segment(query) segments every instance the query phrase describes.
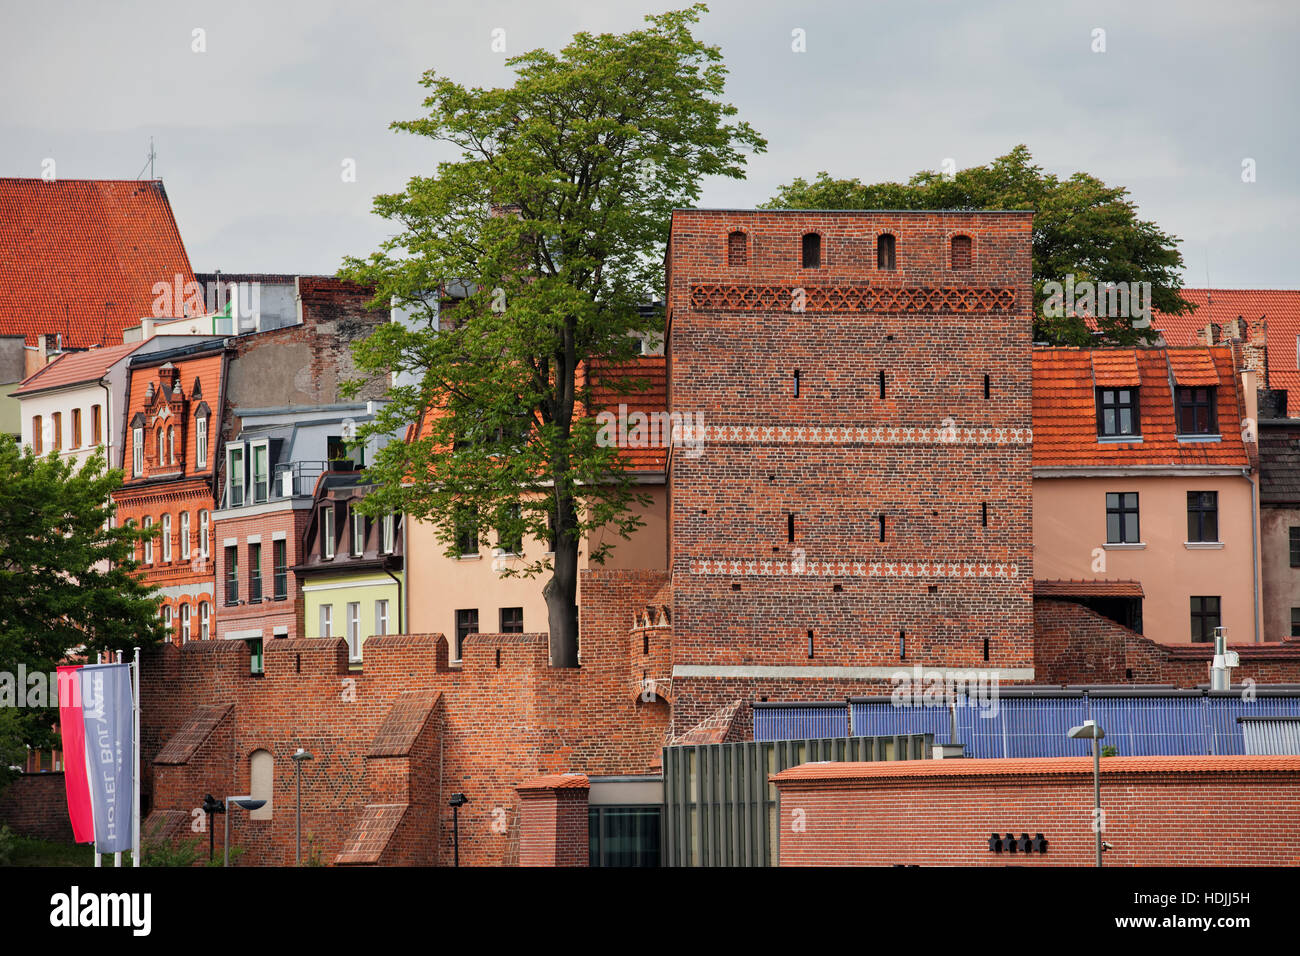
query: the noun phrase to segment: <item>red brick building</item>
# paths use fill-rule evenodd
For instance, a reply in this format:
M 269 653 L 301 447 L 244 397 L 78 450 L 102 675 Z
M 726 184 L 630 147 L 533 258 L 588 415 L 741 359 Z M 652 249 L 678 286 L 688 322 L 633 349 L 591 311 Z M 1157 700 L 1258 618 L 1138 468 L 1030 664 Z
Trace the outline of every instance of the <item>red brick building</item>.
M 1029 212 L 832 212 L 687 210 L 674 213 L 667 257 L 669 399 L 673 412 L 702 412 L 706 423 L 705 454 L 691 459 L 675 452 L 670 463 L 674 725 L 684 730 L 735 698 L 815 699 L 864 692 L 901 667 L 983 667 L 1012 680 L 1033 678 L 1030 465 L 1030 224 Z
M 114 494 L 118 521 L 159 529 L 160 537 L 144 543 L 137 555 L 143 566 L 145 580 L 162 594 L 162 617 L 171 627 L 175 644 L 215 635 L 214 550 L 212 528 L 219 444 L 216 424 L 220 419 L 228 351 L 221 339 L 214 339 L 133 358 L 127 387 L 126 426 L 123 440 L 125 476 L 122 488 Z

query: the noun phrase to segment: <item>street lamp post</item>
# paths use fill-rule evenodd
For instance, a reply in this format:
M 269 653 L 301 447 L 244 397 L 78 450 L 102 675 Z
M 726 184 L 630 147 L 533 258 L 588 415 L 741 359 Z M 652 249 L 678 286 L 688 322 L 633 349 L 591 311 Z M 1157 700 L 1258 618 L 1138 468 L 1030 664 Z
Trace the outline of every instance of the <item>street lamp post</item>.
M 454 866 L 459 867 L 459 845 L 458 822 L 458 809 L 469 802 L 467 797 L 462 793 L 454 793 L 450 799 L 449 804 L 453 810 Z
M 229 809 L 232 802 L 237 806 L 248 811 L 256 810 L 265 805 L 266 800 L 256 799 L 250 796 L 229 796 L 225 798 L 225 838 L 223 848 L 224 859 L 222 867 L 229 867 L 230 814 Z
M 207 815 L 209 838 L 210 845 L 209 850 L 209 863 L 213 861 L 214 855 L 215 827 L 214 814 L 225 814 L 225 809 L 223 804 L 210 794 L 206 794 L 201 808 Z
M 301 778 L 302 762 L 313 759 L 313 755 L 301 747 L 291 756 L 295 766 L 296 790 L 297 801 L 295 830 L 296 834 L 296 847 L 295 866 L 301 866 Z
M 1091 740 L 1094 769 L 1094 807 L 1092 827 L 1095 839 L 1095 865 L 1100 868 L 1102 864 L 1102 822 L 1100 795 L 1100 747 L 1099 740 L 1105 738 L 1105 731 L 1093 720 L 1087 720 L 1081 725 L 1073 727 L 1066 733 L 1069 738 Z

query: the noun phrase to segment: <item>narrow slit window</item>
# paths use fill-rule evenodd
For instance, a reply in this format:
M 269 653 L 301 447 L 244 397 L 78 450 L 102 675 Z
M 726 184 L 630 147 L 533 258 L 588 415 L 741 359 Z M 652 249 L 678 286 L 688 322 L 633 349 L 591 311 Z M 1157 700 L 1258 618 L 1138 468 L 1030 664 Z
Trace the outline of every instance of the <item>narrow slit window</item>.
M 879 236 L 877 242 L 877 269 L 892 270 L 896 268 L 896 243 L 894 235 L 886 233 Z
M 788 542 L 793 543 L 795 539 L 795 513 L 792 512 L 787 515 L 787 528 Z
M 879 396 L 883 400 L 886 396 L 886 387 L 885 374 L 884 370 L 880 370 L 878 374 Z
M 734 231 L 728 235 L 728 267 L 733 268 L 744 267 L 747 263 L 747 238 L 744 232 Z
M 802 236 L 802 268 L 819 268 L 821 264 L 821 236 L 816 233 L 809 233 Z
M 886 517 L 883 513 L 878 516 L 879 528 L 879 539 L 882 543 L 885 541 L 886 529 Z
M 807 631 L 808 649 L 808 658 L 813 660 L 815 651 L 814 644 L 814 631 L 810 629 Z
M 799 397 L 800 393 L 800 372 L 797 368 L 793 373 L 793 391 L 794 397 Z
M 981 523 L 983 527 L 988 527 L 988 507 L 987 502 L 981 502 Z
M 991 382 L 989 374 L 984 374 L 984 398 L 989 400 L 991 393 Z

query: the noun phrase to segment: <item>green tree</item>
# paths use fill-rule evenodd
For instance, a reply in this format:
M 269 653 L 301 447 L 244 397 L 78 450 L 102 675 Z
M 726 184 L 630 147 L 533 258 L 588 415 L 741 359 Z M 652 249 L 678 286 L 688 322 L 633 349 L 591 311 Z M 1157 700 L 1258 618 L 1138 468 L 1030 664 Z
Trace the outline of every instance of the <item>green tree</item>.
M 460 158 L 438 164 L 436 175 L 413 177 L 403 193 L 375 197 L 374 211 L 397 225 L 399 231 L 367 259 L 346 258 L 340 276 L 375 287 L 377 308 L 396 303 L 418 317 L 409 324 L 388 323 L 355 348 L 361 371 L 408 373 L 421 384 L 392 388 L 391 402 L 359 438 L 422 422 L 419 440 L 390 443 L 367 470 L 377 487 L 364 506 L 372 515 L 395 509 L 431 522 L 449 554 L 455 554 L 457 533 L 494 529 L 508 542 L 525 534 L 554 541 L 554 558 L 531 561 L 516 573 L 552 575 L 545 585 L 553 664 L 576 666 L 577 638 L 576 586 L 580 543 L 603 526 L 626 538 L 640 523 L 631 506 L 642 500 L 616 448 L 602 447 L 590 400 L 590 368 L 632 357 L 638 333 L 660 331 L 663 319 L 639 313 L 637 306 L 663 287 L 663 256 L 672 209 L 695 204 L 704 175 L 742 177 L 746 150 L 761 151 L 767 144 L 721 100 L 726 73 L 719 50 L 694 39 L 690 29 L 707 7 L 700 5 L 647 18 L 647 27 L 621 35 L 578 33 L 558 54 L 537 50 L 509 59 L 516 79 L 510 88 L 468 89 L 430 70 L 424 76 L 426 118 L 392 123 L 393 128 L 453 145 Z M 438 308 L 445 289 L 451 284 L 467 293 L 452 309 Z M 610 544 L 589 547 L 588 560 L 602 562 Z
M 80 659 L 93 660 L 96 652 L 150 646 L 163 639 L 158 600 L 140 580 L 134 556 L 136 543 L 153 533 L 129 527 L 110 527 L 115 508 L 110 496 L 122 484 L 122 470 L 106 470 L 102 450 L 80 465 L 55 453 L 40 458 L 8 436 L 0 436 L 0 672 L 17 677 L 20 663 L 28 674 L 52 672 L 58 664 Z M 48 748 L 58 744 L 52 727 L 57 719 L 56 688 L 50 687 L 46 707 L 6 707 L 0 710 L 0 770 L 20 761 L 26 746 Z
M 1180 296 L 1182 257 L 1175 237 L 1163 232 L 1152 222 L 1141 219 L 1125 188 L 1108 185 L 1083 171 L 1063 180 L 1033 164 L 1028 148 L 1022 144 L 987 165 L 962 169 L 949 178 L 936 171 L 919 171 L 906 183 L 863 184 L 858 179 L 833 179 L 823 171 L 811 183 L 799 177 L 781 188 L 765 208 L 850 209 L 1034 209 L 1032 247 L 1035 317 L 1034 340 L 1066 345 L 1096 345 L 1096 338 L 1081 317 L 1068 308 L 1057 318 L 1045 305 L 1049 297 L 1043 286 L 1049 282 L 1064 283 L 1070 273 L 1076 282 L 1151 282 L 1151 300 L 1146 304 L 1167 314 L 1184 314 L 1196 307 Z M 1105 343 L 1129 345 L 1155 340 L 1155 329 L 1135 326 L 1130 318 L 1097 315 L 1097 326 Z

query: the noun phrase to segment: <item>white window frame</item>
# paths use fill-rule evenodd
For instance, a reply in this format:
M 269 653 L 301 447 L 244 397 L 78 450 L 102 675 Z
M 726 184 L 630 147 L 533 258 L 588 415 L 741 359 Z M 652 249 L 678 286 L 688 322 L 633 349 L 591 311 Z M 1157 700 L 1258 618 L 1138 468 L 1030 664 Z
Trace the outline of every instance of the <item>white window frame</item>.
M 386 554 L 391 554 L 395 546 L 395 533 L 396 515 L 391 512 L 383 516 L 381 526 L 381 553 Z
M 335 557 L 334 512 L 334 504 L 328 500 L 321 512 L 321 530 L 323 549 L 323 559 L 330 560 Z
M 248 488 L 249 494 L 249 499 L 253 503 L 265 503 L 271 496 L 271 467 L 269 451 L 269 441 L 263 440 L 249 444 L 248 466 L 249 476 Z M 259 450 L 264 454 L 266 466 L 265 484 L 266 490 L 263 497 L 257 498 L 257 461 Z
M 190 561 L 192 552 L 191 543 L 191 520 L 189 510 L 181 511 L 179 524 L 180 544 L 181 560 Z
M 166 463 L 164 455 L 165 449 L 164 427 L 160 426 L 157 431 L 157 450 L 158 466 L 162 468 Z
M 388 628 L 389 621 L 388 606 L 389 603 L 387 599 L 375 600 L 375 633 L 378 635 L 385 635 L 389 633 Z
M 350 506 L 351 543 L 351 552 L 354 557 L 358 557 L 364 554 L 365 540 L 365 516 L 359 512 L 355 506 Z
M 153 538 L 145 538 L 144 545 L 144 563 L 148 565 L 154 564 Z M 153 527 L 153 519 L 149 516 L 145 516 L 142 520 L 142 528 L 147 532 Z
M 237 507 L 247 503 L 247 495 L 246 490 L 247 482 L 246 465 L 247 461 L 246 446 L 241 441 L 227 445 L 226 453 L 227 459 L 226 463 L 227 467 L 226 481 L 227 487 L 226 503 L 228 507 Z M 234 489 L 239 488 L 239 501 L 235 502 Z M 238 456 L 239 465 L 236 469 L 235 460 Z
M 182 643 L 188 643 L 191 639 L 191 607 L 189 603 L 185 603 L 181 605 L 181 612 L 180 616 L 181 624 L 181 633 Z
M 356 661 L 360 656 L 360 626 L 359 622 L 360 614 L 360 602 L 348 602 L 346 606 L 346 633 L 350 658 Z
M 169 638 L 173 637 L 173 612 L 170 605 L 163 605 L 162 610 L 163 623 L 167 632 L 168 632 Z
M 164 514 L 161 519 L 163 532 L 161 540 L 162 546 L 162 563 L 167 564 L 172 562 L 172 539 L 171 535 L 172 525 L 172 516 L 169 514 Z
M 322 604 L 319 611 L 320 617 L 320 630 L 322 639 L 332 637 L 332 604 Z
M 133 477 L 140 477 L 143 473 L 143 456 L 144 430 L 141 426 L 133 429 Z
M 201 602 L 199 606 L 200 631 L 201 639 L 206 640 L 210 638 L 210 605 L 206 602 Z
M 196 448 L 195 465 L 196 469 L 204 469 L 207 465 L 207 437 L 208 419 L 206 415 L 196 416 Z
M 175 465 L 177 461 L 175 446 L 175 426 L 169 425 L 167 428 L 168 465 Z
M 200 533 L 199 550 L 201 558 L 206 562 L 209 558 L 210 554 L 210 545 L 209 541 L 210 533 L 210 513 L 205 509 L 199 511 L 199 525 Z

